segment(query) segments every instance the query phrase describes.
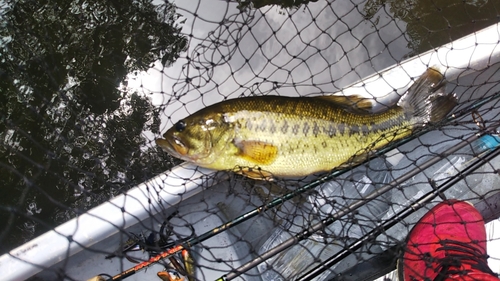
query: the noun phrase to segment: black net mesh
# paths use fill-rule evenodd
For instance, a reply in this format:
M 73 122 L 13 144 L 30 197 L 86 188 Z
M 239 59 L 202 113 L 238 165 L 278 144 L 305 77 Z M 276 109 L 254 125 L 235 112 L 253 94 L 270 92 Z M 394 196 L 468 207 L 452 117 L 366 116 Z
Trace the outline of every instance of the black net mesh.
M 498 216 L 500 155 L 498 134 L 500 107 L 500 2 L 491 0 L 393 1 L 192 0 L 173 3 L 147 0 L 98 1 L 86 0 L 9 1 L 0 1 L 0 181 L 3 194 L 0 198 L 0 269 L 8 280 L 191 280 L 404 280 L 390 271 L 407 267 L 418 269 L 408 273 L 418 280 L 431 276 L 406 260 L 420 260 L 435 273 L 464 275 L 479 271 L 491 275 L 500 271 Z M 389 144 L 353 158 L 330 171 L 284 178 L 245 165 L 216 171 L 174 158 L 155 143 L 168 128 L 182 126 L 177 122 L 212 104 L 249 96 L 305 97 L 326 96 L 352 97 L 341 106 L 346 113 L 372 117 L 402 105 L 397 101 L 432 66 L 447 83 L 432 102 L 446 108 L 452 100 L 441 102 L 446 93 L 456 93 L 458 104 L 449 116 L 420 124 L 419 128 L 397 140 L 380 135 L 378 141 Z M 451 224 L 433 215 L 435 230 L 407 236 L 420 219 L 440 202 L 455 198 L 473 204 L 480 217 L 466 217 L 476 212 L 453 207 L 458 226 L 453 232 L 437 227 Z M 262 148 L 258 119 L 253 134 L 257 141 L 234 138 L 228 142 L 240 148 L 237 156 L 261 159 L 282 152 Z M 303 149 L 288 153 L 299 160 L 310 146 L 319 160 L 325 153 L 309 132 L 316 129 L 301 123 Z M 444 250 L 417 254 L 406 240 L 421 236 L 438 237 Z M 284 141 L 299 131 L 283 120 L 275 135 Z M 352 124 L 336 131 L 349 132 L 369 130 L 368 126 Z M 450 251 L 448 241 L 460 240 Z M 371 106 L 368 110 L 361 105 L 368 100 Z M 287 165 L 286 170 L 295 171 L 297 167 Z

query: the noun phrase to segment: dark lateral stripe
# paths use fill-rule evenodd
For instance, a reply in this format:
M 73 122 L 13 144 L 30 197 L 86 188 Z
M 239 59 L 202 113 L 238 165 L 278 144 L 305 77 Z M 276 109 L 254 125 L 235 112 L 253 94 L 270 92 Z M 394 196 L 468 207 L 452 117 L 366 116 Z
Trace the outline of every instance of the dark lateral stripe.
M 399 127 L 405 122 L 409 120 L 403 114 L 399 114 L 399 115 L 392 117 L 394 118 L 383 120 L 385 121 L 370 124 L 370 131 L 384 131 L 389 129 L 393 129 L 394 127 L 399 126 Z
M 355 135 L 358 134 L 364 135 L 370 133 L 374 127 L 375 126 L 364 124 L 360 125 L 354 125 L 349 128 L 349 136 Z
M 320 127 L 318 125 L 316 121 L 314 121 L 313 125 L 313 129 L 312 134 L 313 132 L 314 137 L 317 137 L 320 131 Z
M 262 122 L 259 127 L 262 132 L 265 132 L 266 130 L 266 126 L 267 128 L 266 124 L 266 120 L 264 120 L 266 119 L 262 120 Z M 256 131 L 258 131 L 257 128 Z
M 252 122 L 253 123 L 250 119 L 247 119 L 245 126 L 248 130 L 252 130 L 253 126 Z
M 284 119 L 284 123 L 282 127 L 281 126 L 281 131 L 283 134 L 287 134 L 289 126 L 287 121 L 285 120 Z
M 338 134 L 343 135 L 345 134 L 346 125 L 342 123 L 337 125 Z
M 304 122 L 303 132 L 306 137 L 309 131 L 310 127 L 308 122 Z
M 337 128 L 332 124 L 331 123 L 327 125 L 328 126 L 323 127 L 323 132 L 324 134 L 330 136 L 328 137 L 333 137 L 336 133 L 337 132 Z
M 336 136 L 342 136 L 346 134 L 350 136 L 357 135 L 365 135 L 377 132 L 381 132 L 393 129 L 397 126 L 401 126 L 402 123 L 409 121 L 404 114 L 398 114 L 392 118 L 381 121 L 381 118 L 375 119 L 368 123 L 354 124 L 347 124 L 343 123 L 337 124 L 333 123 L 319 122 L 311 120 L 299 122 L 287 120 L 281 120 L 277 122 L 273 120 L 262 120 L 256 124 L 257 120 L 247 119 L 245 123 L 244 122 L 246 129 L 259 133 L 260 132 L 269 132 L 272 134 L 278 133 L 286 135 L 291 134 L 298 136 L 301 134 L 306 137 L 324 135 L 328 136 L 332 138 Z
M 277 129 L 276 126 L 275 122 L 272 122 L 270 127 L 270 131 L 273 135 L 275 133 Z
M 393 117 L 394 118 L 384 120 L 380 122 L 374 122 L 362 124 L 351 125 L 349 128 L 349 136 L 356 135 L 366 135 L 370 133 L 377 132 L 386 131 L 392 129 L 397 126 L 401 126 L 403 122 L 408 121 L 402 113 L 398 115 Z M 344 127 L 340 131 L 344 132 Z M 344 126 L 346 125 L 340 124 Z

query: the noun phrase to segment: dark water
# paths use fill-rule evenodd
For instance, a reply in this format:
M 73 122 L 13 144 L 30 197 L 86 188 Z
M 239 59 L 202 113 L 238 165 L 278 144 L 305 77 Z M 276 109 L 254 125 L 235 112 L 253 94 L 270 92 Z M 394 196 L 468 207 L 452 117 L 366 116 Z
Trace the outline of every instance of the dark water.
M 127 74 L 146 69 L 155 61 L 160 60 L 166 66 L 172 64 L 187 45 L 187 41 L 174 23 L 177 18 L 174 7 L 168 4 L 159 7 L 145 1 L 139 3 L 132 1 L 112 2 L 100 1 L 9 1 L 2 6 L 0 78 L 1 98 L 0 133 L 2 144 L 0 151 L 0 186 L 3 193 L 0 199 L 0 251 L 6 251 L 46 231 L 51 228 L 172 166 L 171 158 L 156 149 L 141 133 L 147 131 L 158 134 L 159 126 L 159 110 L 151 105 L 149 96 L 126 88 Z M 146 151 L 143 147 L 153 147 Z
M 158 60 L 165 69 L 175 64 L 178 57 L 190 56 L 187 47 L 191 48 L 190 26 L 185 26 L 184 35 L 173 5 L 156 6 L 147 1 L 139 3 L 128 1 L 112 4 L 107 1 L 61 1 L 52 0 L 43 2 L 31 1 L 9 1 L 1 8 L 0 99 L 0 141 L 0 186 L 2 193 L 0 200 L 0 252 L 5 252 L 94 206 L 179 163 L 155 147 L 152 135 L 160 135 L 160 124 L 172 114 L 166 106 L 156 107 L 151 104 L 149 85 L 133 89 L 127 87 L 128 79 Z M 457 0 L 437 1 L 369 1 L 352 9 L 331 11 L 333 21 L 340 25 L 370 24 L 369 32 L 373 33 L 389 20 L 399 22 L 398 26 L 403 27 L 395 37 L 406 41 L 406 47 L 391 46 L 392 41 L 382 42 L 394 51 L 393 60 L 398 61 L 444 44 L 499 21 L 500 5 L 498 1 L 461 1 Z M 350 23 L 349 18 L 359 18 L 360 14 L 364 16 L 363 22 Z M 189 18 L 194 18 L 187 10 L 176 10 Z M 314 5 L 327 5 L 324 1 L 316 1 Z M 307 59 L 308 54 L 298 54 L 303 60 Z M 238 12 L 232 2 L 230 11 Z M 307 13 L 307 5 L 298 7 Z M 163 75 L 164 80 L 176 80 Z M 245 40 L 253 40 L 249 33 Z M 196 11 L 201 18 L 204 12 Z M 160 92 L 172 90 L 167 87 Z M 158 70 L 155 75 L 163 76 Z

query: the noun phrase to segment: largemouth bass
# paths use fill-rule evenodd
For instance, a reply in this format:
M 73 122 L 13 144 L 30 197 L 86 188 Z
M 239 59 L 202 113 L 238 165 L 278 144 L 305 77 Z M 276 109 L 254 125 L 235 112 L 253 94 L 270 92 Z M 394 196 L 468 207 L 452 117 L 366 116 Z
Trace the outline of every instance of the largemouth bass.
M 196 164 L 203 167 L 219 170 L 232 170 L 255 179 L 267 179 L 275 177 L 290 177 L 303 176 L 358 163 L 377 150 L 393 142 L 409 135 L 416 129 L 443 119 L 457 104 L 456 95 L 443 93 L 445 82 L 441 73 L 430 67 L 408 90 L 398 102 L 383 112 L 370 114 L 366 99 L 346 98 L 335 96 L 313 97 L 292 97 L 270 96 L 248 97 L 224 101 L 205 108 L 178 122 L 163 135 L 164 139 L 157 139 L 156 143 L 173 156 Z

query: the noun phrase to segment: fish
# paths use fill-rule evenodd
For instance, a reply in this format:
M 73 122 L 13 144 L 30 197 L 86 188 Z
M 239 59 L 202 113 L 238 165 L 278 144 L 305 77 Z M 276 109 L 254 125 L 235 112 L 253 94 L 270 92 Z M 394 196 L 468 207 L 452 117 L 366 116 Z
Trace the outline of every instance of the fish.
M 157 276 L 166 281 L 182 281 L 186 278 L 179 276 L 179 274 L 187 277 L 188 281 L 195 281 L 195 272 L 194 261 L 186 248 L 181 251 L 182 260 L 183 258 L 184 267 L 183 269 L 174 256 L 170 260 L 176 271 L 169 271 L 165 270 L 157 273 Z
M 444 93 L 446 82 L 440 71 L 431 67 L 426 70 L 410 87 L 400 99 L 386 110 L 375 112 L 370 110 L 372 104 L 367 98 L 334 96 L 307 97 L 255 96 L 226 100 L 204 108 L 185 118 L 180 120 L 164 133 L 162 138 L 156 139 L 156 144 L 172 156 L 195 164 L 202 167 L 218 170 L 230 170 L 254 179 L 272 180 L 277 177 L 299 177 L 351 166 L 358 164 L 378 150 L 398 140 L 411 135 L 416 130 L 444 119 L 458 103 L 455 93 Z
M 172 273 L 168 271 L 161 271 L 157 273 L 157 275 L 161 280 L 166 281 L 183 281 L 186 280 L 182 277 L 181 277 L 174 273 Z
M 195 266 L 194 261 L 189 253 L 190 252 L 186 249 L 185 249 L 181 251 L 181 255 L 183 259 L 184 263 L 185 271 L 186 271 L 186 275 L 189 281 L 195 281 Z

